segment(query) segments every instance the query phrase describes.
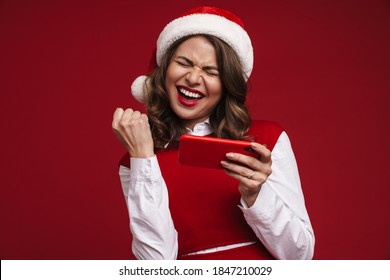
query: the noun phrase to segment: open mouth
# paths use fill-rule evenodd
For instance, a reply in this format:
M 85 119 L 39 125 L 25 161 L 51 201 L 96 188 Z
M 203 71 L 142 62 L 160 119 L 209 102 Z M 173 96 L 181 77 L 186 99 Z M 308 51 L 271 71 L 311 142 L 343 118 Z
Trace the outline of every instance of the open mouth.
M 201 92 L 182 86 L 176 86 L 178 94 L 177 97 L 180 104 L 188 108 L 193 107 L 200 103 L 201 101 L 205 96 Z
M 178 93 L 184 98 L 188 100 L 198 100 L 204 97 L 204 95 L 197 91 L 186 89 L 188 88 L 180 87 L 181 86 L 177 87 Z

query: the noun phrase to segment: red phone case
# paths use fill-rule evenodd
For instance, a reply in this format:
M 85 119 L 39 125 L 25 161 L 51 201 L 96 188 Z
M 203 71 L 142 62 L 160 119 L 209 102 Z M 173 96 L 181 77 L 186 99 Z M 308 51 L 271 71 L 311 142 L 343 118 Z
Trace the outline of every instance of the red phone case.
M 223 160 L 227 160 L 226 155 L 228 152 L 239 153 L 257 158 L 259 155 L 251 149 L 250 142 L 246 141 L 226 139 L 203 136 L 184 135 L 180 137 L 179 155 L 178 159 L 180 164 L 199 167 L 216 168 L 222 169 L 221 162 Z

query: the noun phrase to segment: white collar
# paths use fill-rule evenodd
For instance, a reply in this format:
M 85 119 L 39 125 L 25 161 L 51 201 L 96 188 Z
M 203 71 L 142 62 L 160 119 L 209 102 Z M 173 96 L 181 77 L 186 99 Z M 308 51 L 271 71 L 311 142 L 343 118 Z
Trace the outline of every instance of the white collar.
M 190 128 L 186 128 L 188 134 L 198 136 L 204 136 L 209 135 L 215 131 L 211 128 L 211 126 L 208 118 L 203 122 L 197 123 L 192 130 Z M 170 141 L 163 147 L 165 148 L 168 146 L 171 141 Z
M 207 119 L 203 122 L 197 123 L 192 130 L 186 127 L 188 134 L 198 136 L 205 136 L 210 134 L 214 132 L 210 124 L 209 119 Z

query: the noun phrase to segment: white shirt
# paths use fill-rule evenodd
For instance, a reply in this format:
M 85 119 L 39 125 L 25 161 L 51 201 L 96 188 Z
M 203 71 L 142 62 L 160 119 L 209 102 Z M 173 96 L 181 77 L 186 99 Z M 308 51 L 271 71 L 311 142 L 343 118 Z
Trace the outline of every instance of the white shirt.
M 276 259 L 309 259 L 313 257 L 315 240 L 313 230 L 305 206 L 297 165 L 288 136 L 284 131 L 280 136 L 272 152 L 272 173 L 263 185 L 255 203 L 249 209 L 242 198 L 240 207 L 246 220 L 258 238 Z M 133 237 L 132 250 L 137 259 L 176 259 L 178 250 L 177 232 L 175 229 L 168 204 L 168 191 L 160 170 L 157 156 L 144 159 L 130 157 L 131 169 L 120 165 L 119 173 L 123 191 L 128 209 L 130 220 L 130 227 Z M 210 133 L 210 128 L 207 122 L 198 124 L 189 133 L 202 136 Z M 226 248 L 210 248 L 214 251 L 228 249 Z M 237 244 L 233 246 L 239 246 L 247 244 Z

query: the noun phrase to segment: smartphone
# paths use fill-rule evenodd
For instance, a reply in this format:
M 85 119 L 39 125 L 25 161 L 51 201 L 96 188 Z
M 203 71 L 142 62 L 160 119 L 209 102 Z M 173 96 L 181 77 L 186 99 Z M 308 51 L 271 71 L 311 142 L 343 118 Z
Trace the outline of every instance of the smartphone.
M 257 158 L 260 156 L 251 148 L 250 142 L 246 141 L 226 139 L 204 136 L 195 136 L 186 134 L 186 135 L 181 136 L 180 140 L 178 160 L 180 164 L 199 167 L 214 168 L 222 169 L 221 162 L 222 160 L 228 161 L 226 154 L 230 152 L 239 153 Z

